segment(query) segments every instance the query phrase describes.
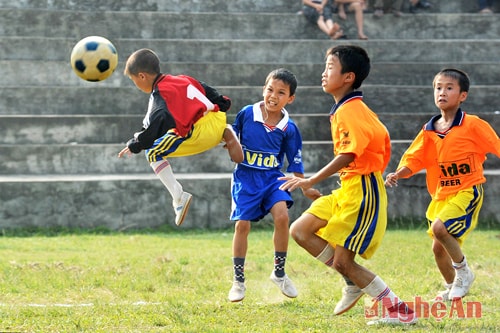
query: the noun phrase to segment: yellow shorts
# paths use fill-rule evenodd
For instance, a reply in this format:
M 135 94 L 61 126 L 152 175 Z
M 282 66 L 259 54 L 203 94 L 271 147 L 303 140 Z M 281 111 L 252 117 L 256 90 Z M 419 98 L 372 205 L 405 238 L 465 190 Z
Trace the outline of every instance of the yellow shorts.
M 179 136 L 175 130 L 170 130 L 163 136 L 155 141 L 152 147 L 144 151 L 149 162 L 153 162 L 162 160 L 168 157 L 178 157 L 194 155 L 204 152 L 216 146 L 221 143 L 226 125 L 226 113 L 219 111 L 217 112 L 210 112 L 201 118 L 194 124 L 193 128 L 186 137 Z
M 432 222 L 439 218 L 444 224 L 450 235 L 456 238 L 461 246 L 467 235 L 477 226 L 479 212 L 483 202 L 483 197 L 484 191 L 482 185 L 479 184 L 449 196 L 443 200 L 432 200 L 427 210 L 426 215 L 428 222 L 428 228 L 427 232 L 431 238 L 433 237 L 432 228 L 431 229 Z
M 326 226 L 317 231 L 317 235 L 324 239 L 334 247 L 339 245 L 358 254 L 365 259 L 370 259 L 381 243 L 387 226 L 387 195 L 383 179 L 380 172 L 367 175 L 361 175 L 342 181 L 341 188 L 335 190 L 329 195 L 324 196 L 314 201 L 306 212 L 328 222 Z

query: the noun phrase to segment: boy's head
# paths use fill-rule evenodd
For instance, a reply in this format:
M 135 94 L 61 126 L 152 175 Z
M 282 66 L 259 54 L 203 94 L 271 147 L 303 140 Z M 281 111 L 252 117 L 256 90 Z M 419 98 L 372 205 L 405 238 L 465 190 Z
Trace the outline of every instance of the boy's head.
M 331 48 L 327 50 L 325 58 L 328 58 L 328 56 L 333 56 L 337 57 L 339 61 L 342 68 L 341 74 L 352 72 L 355 77 L 351 87 L 354 89 L 358 89 L 361 85 L 368 75 L 370 71 L 370 59 L 368 55 L 364 49 L 358 46 L 352 45 L 338 45 Z
M 451 68 L 446 68 L 437 73 L 434 78 L 433 83 L 433 88 L 435 88 L 436 83 L 436 79 L 440 76 L 451 78 L 456 80 L 460 88 L 460 92 L 468 92 L 469 90 L 470 84 L 470 80 L 467 74 L 463 71 L 457 69 Z
M 156 78 L 160 73 L 160 61 L 158 56 L 150 49 L 140 49 L 131 54 L 127 60 L 124 71 L 125 75 L 130 78 L 138 89 L 146 93 L 151 93 L 153 89 L 153 84 Z
M 127 60 L 125 67 L 124 73 L 126 76 L 137 75 L 140 73 L 146 73 L 156 75 L 160 73 L 160 62 L 159 58 L 152 50 L 148 49 L 140 49 L 131 54 Z
M 283 82 L 287 85 L 289 86 L 289 94 L 290 96 L 294 96 L 296 91 L 297 85 L 298 85 L 297 80 L 294 74 L 288 70 L 283 68 L 279 68 L 274 70 L 270 72 L 266 78 L 264 88 L 268 84 L 270 80 L 279 80 Z

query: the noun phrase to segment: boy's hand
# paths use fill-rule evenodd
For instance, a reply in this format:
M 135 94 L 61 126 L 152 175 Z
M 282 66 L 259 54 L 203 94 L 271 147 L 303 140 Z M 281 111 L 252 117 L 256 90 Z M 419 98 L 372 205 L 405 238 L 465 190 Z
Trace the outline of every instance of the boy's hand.
M 304 196 L 305 196 L 313 201 L 317 199 L 322 196 L 322 193 L 318 190 L 314 188 L 310 188 L 308 189 L 303 191 Z
M 124 156 L 124 155 L 128 155 L 128 156 L 132 155 L 132 153 L 128 147 L 126 147 L 122 149 L 118 154 L 118 158 L 120 158 Z
M 285 176 L 283 177 L 279 177 L 278 180 L 285 180 L 285 184 L 284 182 L 279 188 L 281 190 L 287 190 L 292 191 L 300 187 L 304 191 L 306 191 L 311 188 L 311 185 L 308 179 L 292 176 Z
M 398 176 L 396 173 L 389 173 L 386 177 L 385 184 L 386 186 L 391 187 L 395 186 L 396 187 L 398 186 L 398 182 L 397 181 L 399 177 Z

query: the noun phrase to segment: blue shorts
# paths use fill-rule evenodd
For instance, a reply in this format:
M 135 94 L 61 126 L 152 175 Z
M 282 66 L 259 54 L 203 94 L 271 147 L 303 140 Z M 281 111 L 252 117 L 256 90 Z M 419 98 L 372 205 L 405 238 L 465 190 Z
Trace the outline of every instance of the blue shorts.
M 240 220 L 246 220 L 254 222 L 259 221 L 268 214 L 273 206 L 277 203 L 283 201 L 287 203 L 289 209 L 293 204 L 293 200 L 289 192 L 281 190 L 278 187 L 285 182 L 278 180 L 278 177 L 282 177 L 283 173 L 279 170 L 259 170 L 239 165 L 232 175 L 232 205 L 231 220 L 235 221 Z

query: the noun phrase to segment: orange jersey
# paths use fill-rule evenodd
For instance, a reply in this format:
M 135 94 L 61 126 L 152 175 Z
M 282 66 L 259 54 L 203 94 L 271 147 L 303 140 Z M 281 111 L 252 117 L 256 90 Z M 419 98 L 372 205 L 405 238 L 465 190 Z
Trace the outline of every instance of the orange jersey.
M 391 153 L 391 147 L 389 134 L 384 124 L 380 121 L 378 117 L 363 101 L 361 92 L 357 91 L 347 95 L 337 104 L 333 107 L 330 118 L 334 152 L 335 156 L 342 153 L 351 153 L 355 155 L 354 161 L 348 166 L 339 171 L 340 179 L 342 180 L 347 179 L 355 175 L 365 175 L 378 171 L 383 173 L 389 162 Z
M 486 182 L 483 172 L 483 164 L 486 159 L 486 154 L 492 153 L 500 157 L 500 139 L 492 127 L 485 121 L 476 116 L 466 114 L 459 109 L 452 126 L 446 133 L 440 133 L 435 130 L 434 123 L 441 115 L 433 117 L 422 129 L 404 154 L 397 168 L 408 167 L 412 173 L 409 177 L 422 169 L 426 169 L 426 179 L 428 191 L 434 200 L 441 200 L 461 190 Z

